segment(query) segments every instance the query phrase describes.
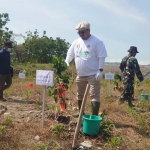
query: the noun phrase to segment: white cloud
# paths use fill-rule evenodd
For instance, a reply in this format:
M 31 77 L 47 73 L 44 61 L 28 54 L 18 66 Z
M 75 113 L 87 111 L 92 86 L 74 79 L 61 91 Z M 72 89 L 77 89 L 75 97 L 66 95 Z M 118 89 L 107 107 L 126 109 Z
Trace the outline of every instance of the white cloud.
M 138 12 L 138 10 L 137 10 L 133 7 L 129 5 L 125 7 L 125 3 L 121 3 L 124 1 L 120 1 L 120 0 L 116 2 L 120 2 L 118 4 L 114 2 L 116 1 L 112 0 L 114 1 L 110 0 L 86 0 L 87 1 L 92 4 L 99 5 L 103 7 L 109 11 L 117 15 L 118 16 L 128 18 L 134 19 L 136 21 L 144 24 L 148 22 L 148 20 L 143 16 L 136 12 Z M 131 12 L 134 10 L 135 10 L 135 12 Z

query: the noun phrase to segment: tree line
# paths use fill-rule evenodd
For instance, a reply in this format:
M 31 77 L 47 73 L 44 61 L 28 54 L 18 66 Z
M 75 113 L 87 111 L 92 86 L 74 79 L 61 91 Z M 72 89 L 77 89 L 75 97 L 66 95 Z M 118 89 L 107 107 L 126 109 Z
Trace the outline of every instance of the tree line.
M 19 62 L 20 63 L 25 62 L 44 63 L 51 63 L 54 56 L 56 57 L 60 57 L 63 59 L 65 59 L 67 51 L 70 45 L 70 43 L 66 42 L 65 39 L 58 38 L 54 39 L 51 37 L 46 36 L 46 32 L 45 30 L 43 36 L 40 37 L 37 29 L 36 31 L 36 28 L 34 32 L 28 31 L 26 32 L 26 36 L 24 36 L 21 34 L 19 35 L 23 37 L 24 39 L 24 43 L 18 45 L 17 43 L 18 42 L 14 40 L 15 34 L 5 25 L 10 21 L 9 16 L 9 14 L 7 13 L 3 13 L 1 14 L 0 15 L 0 47 L 2 48 L 5 41 L 13 41 L 13 43 L 14 47 L 11 52 L 11 61 Z

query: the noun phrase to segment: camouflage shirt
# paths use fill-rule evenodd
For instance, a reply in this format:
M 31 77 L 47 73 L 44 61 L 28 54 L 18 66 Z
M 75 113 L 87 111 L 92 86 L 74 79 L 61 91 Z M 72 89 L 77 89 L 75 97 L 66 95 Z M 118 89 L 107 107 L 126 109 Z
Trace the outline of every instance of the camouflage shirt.
M 122 77 L 123 83 L 128 83 L 133 84 L 134 82 L 135 73 L 137 77 L 140 81 L 140 82 L 143 81 L 144 78 L 143 77 L 142 73 L 141 73 L 139 65 L 137 59 L 129 54 L 129 55 L 123 58 L 122 61 L 127 61 L 126 63 L 126 67 L 123 71 L 122 73 Z

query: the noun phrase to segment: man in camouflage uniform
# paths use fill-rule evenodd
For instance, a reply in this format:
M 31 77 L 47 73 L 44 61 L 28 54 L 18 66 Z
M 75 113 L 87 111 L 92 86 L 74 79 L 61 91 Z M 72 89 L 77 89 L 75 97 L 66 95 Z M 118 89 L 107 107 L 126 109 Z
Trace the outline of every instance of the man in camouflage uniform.
M 141 83 L 144 79 L 142 73 L 141 73 L 139 65 L 137 59 L 135 57 L 137 53 L 140 53 L 137 51 L 137 47 L 133 46 L 131 46 L 129 50 L 128 49 L 129 55 L 123 58 L 121 63 L 126 62 L 125 65 L 126 63 L 125 67 L 122 72 L 122 81 L 124 85 L 123 93 L 120 96 L 120 103 L 122 103 L 126 100 L 128 101 L 128 105 L 131 107 L 135 106 L 132 103 L 132 96 L 134 92 L 134 86 L 133 88 L 135 73 L 137 77 L 140 81 Z

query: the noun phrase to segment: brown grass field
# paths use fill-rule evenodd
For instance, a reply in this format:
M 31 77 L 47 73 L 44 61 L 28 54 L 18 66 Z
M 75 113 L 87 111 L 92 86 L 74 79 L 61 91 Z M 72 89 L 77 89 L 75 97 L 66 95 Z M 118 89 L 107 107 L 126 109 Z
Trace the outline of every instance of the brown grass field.
M 46 100 L 44 120 L 44 127 L 42 130 L 42 107 L 43 87 L 35 84 L 35 76 L 34 71 L 28 76 L 24 79 L 19 79 L 18 76 L 17 71 L 21 70 L 26 66 L 21 66 L 20 68 L 14 67 L 16 73 L 13 78 L 13 83 L 10 88 L 5 91 L 3 95 L 7 98 L 7 102 L 0 102 L 0 150 L 71 150 L 75 130 L 75 126 L 77 119 L 73 118 L 72 114 L 78 111 L 74 109 L 77 107 L 76 94 L 76 88 L 74 79 L 76 75 L 74 66 L 69 66 L 69 71 L 72 75 L 73 84 L 71 84 L 67 92 L 67 98 L 69 99 L 67 102 L 67 108 L 65 112 L 59 114 L 67 117 L 67 120 L 63 123 L 57 122 L 55 118 L 58 117 L 56 113 L 56 104 L 53 98 L 47 95 L 46 96 Z M 133 103 L 137 106 L 134 108 L 129 108 L 126 102 L 122 105 L 118 105 L 118 99 L 120 92 L 114 89 L 114 85 L 113 81 L 102 79 L 101 84 L 101 92 L 100 96 L 101 98 L 100 115 L 103 115 L 103 120 L 100 125 L 100 133 L 96 136 L 89 136 L 84 134 L 81 127 L 78 137 L 78 144 L 86 140 L 90 141 L 92 144 L 92 150 L 150 150 L 150 105 L 149 100 L 144 100 L 140 98 L 140 94 L 144 94 L 145 93 L 150 94 L 150 81 L 147 76 L 143 84 L 135 83 L 135 97 L 136 101 Z M 110 72 L 115 73 L 120 73 L 119 67 L 112 65 L 106 65 L 104 69 L 104 73 Z M 91 114 L 90 100 L 89 95 L 86 102 L 85 113 L 87 114 Z M 42 70 L 51 68 L 47 65 L 40 65 L 33 68 L 38 70 L 42 69 Z M 146 66 L 141 66 L 141 70 L 143 74 L 150 70 L 150 67 Z M 33 83 L 33 87 L 29 90 L 27 87 L 29 83 Z M 121 81 L 118 85 L 122 86 Z

